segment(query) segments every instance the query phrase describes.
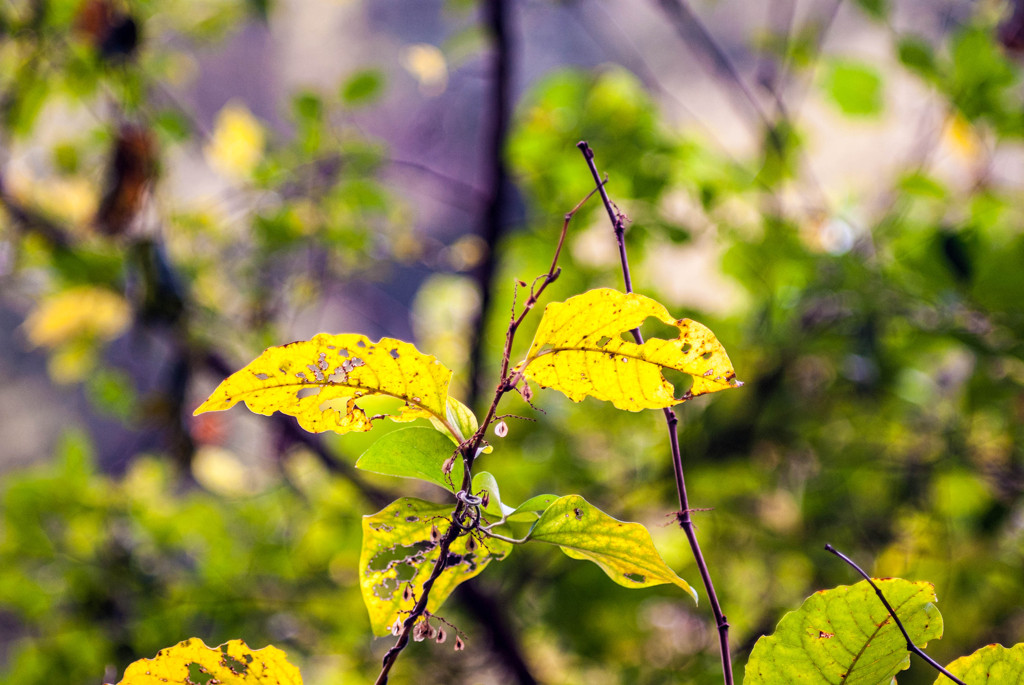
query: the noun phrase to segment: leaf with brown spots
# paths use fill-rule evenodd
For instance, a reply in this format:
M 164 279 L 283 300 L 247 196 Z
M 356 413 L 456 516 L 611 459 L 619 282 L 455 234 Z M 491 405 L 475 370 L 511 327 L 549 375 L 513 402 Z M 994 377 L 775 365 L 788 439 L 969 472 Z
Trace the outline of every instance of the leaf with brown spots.
M 696 602 L 697 596 L 695 590 L 667 566 L 655 547 L 649 531 L 642 524 L 619 521 L 596 508 L 579 495 L 570 495 L 558 499 L 547 507 L 530 534 L 530 539 L 558 545 L 568 557 L 595 562 L 617 584 L 631 588 L 641 588 L 671 583 L 688 592 Z
M 413 498 L 401 498 L 373 516 L 363 516 L 363 539 L 360 560 L 360 586 L 374 634 L 380 636 L 389 634 L 396 620 L 403 621 L 422 593 L 422 585 L 431 574 L 439 553 L 438 542 L 451 526 L 452 505 L 440 505 Z M 477 539 L 479 532 L 457 538 L 450 547 L 447 566 L 432 586 L 427 605 L 427 611 L 435 612 L 458 585 L 480 573 L 491 561 L 503 559 L 511 550 L 511 543 L 493 538 Z
M 242 640 L 232 640 L 215 648 L 207 647 L 199 638 L 190 638 L 173 647 L 160 650 L 154 659 L 142 659 L 129 665 L 119 685 L 241 685 L 302 685 L 302 679 L 298 669 L 287 661 L 285 653 L 271 645 L 257 651 L 250 648 Z
M 432 418 L 454 435 L 461 435 L 460 427 L 450 421 L 448 389 L 452 373 L 434 357 L 421 353 L 410 343 L 388 338 L 375 342 L 361 334 L 319 334 L 310 340 L 269 348 L 251 363 L 222 382 L 205 402 L 195 410 L 195 414 L 228 409 L 242 400 L 254 412 L 268 416 L 277 411 L 296 417 L 301 427 L 313 433 L 332 431 L 339 433 L 371 430 L 373 419 L 360 405 L 360 399 L 375 395 L 397 398 L 405 403 L 398 412 L 386 415 L 393 420 L 402 422 L 420 418 Z
M 851 586 L 843 586 L 811 594 L 797 611 L 790 612 L 781 619 L 772 635 L 761 637 L 756 643 L 746 666 L 744 685 L 790 685 L 794 683 L 843 683 L 847 685 L 877 685 L 890 683 L 900 671 L 910 667 L 910 655 L 904 637 L 866 580 Z M 923 648 L 929 640 L 941 638 L 943 630 L 942 618 L 937 608 L 934 587 L 928 582 L 914 582 L 895 578 L 875 580 L 877 585 L 894 609 L 914 643 Z
M 608 289 L 595 289 L 560 303 L 547 305 L 526 360 L 518 366 L 527 379 L 534 380 L 542 387 L 552 387 L 577 402 L 588 396 L 612 402 L 616 408 L 632 411 L 672 406 L 696 396 L 739 386 L 735 372 L 724 348 L 706 326 L 688 319 L 674 319 L 663 305 L 645 296 Z M 672 340 L 653 338 L 641 345 L 623 338 L 623 334 L 641 326 L 650 316 L 679 330 L 679 336 Z M 692 386 L 680 397 L 674 397 L 673 386 L 664 378 L 663 369 L 672 369 L 692 377 Z

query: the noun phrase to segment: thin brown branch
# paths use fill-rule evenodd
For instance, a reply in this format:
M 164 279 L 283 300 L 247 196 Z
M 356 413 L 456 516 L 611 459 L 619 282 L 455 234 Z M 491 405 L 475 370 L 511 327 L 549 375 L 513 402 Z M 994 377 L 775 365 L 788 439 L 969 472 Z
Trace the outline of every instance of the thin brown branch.
M 728 634 L 729 624 L 721 609 L 706 562 L 703 555 L 690 514 L 693 510 L 689 505 L 677 432 L 678 419 L 671 407 L 663 409 L 669 436 L 672 462 L 679 503 L 679 508 L 676 517 L 687 538 L 693 553 L 715 617 L 718 630 L 724 683 L 730 685 L 734 683 Z M 601 196 L 613 227 L 619 251 L 626 292 L 633 292 L 624 236 L 625 216 L 615 208 L 608 196 L 594 161 L 594 153 L 584 140 L 577 145 L 585 158 Z M 643 344 L 644 340 L 639 329 L 633 329 L 631 333 L 638 344 Z
M 847 556 L 836 549 L 830 544 L 826 544 L 825 549 L 840 558 L 860 574 L 870 585 L 901 632 L 906 642 L 907 649 L 923 659 L 939 672 L 960 685 L 967 685 L 963 681 L 953 675 L 927 654 L 913 642 L 896 613 L 874 581 L 864 570 Z

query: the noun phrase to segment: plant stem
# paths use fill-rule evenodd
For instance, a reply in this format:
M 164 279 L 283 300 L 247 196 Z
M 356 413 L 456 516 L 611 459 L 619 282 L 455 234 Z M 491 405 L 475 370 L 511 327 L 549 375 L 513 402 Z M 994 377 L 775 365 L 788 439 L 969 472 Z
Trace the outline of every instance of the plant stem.
M 840 558 L 860 574 L 871 586 L 905 638 L 907 649 L 923 659 L 939 672 L 960 685 L 967 685 L 962 681 L 953 675 L 927 654 L 913 642 L 896 613 L 874 581 L 863 569 L 844 554 L 836 549 L 830 544 L 826 544 L 825 549 Z
M 386 685 L 389 673 L 401 652 L 407 646 L 414 624 L 425 612 L 430 592 L 434 583 L 446 567 L 448 554 L 451 545 L 459 535 L 461 528 L 457 523 L 466 510 L 466 505 L 460 501 L 457 505 L 452 517 L 453 522 L 439 543 L 439 555 L 431 574 L 423 584 L 418 601 L 403 623 L 400 635 L 394 646 L 390 648 L 383 658 L 381 670 L 374 685 Z
M 471 495 L 472 467 L 488 427 L 495 417 L 498 405 L 503 396 L 515 388 L 519 378 L 519 373 L 509 373 L 511 352 L 516 332 L 526 316 L 533 308 L 548 285 L 556 280 L 560 272 L 557 264 L 571 220 L 575 214 L 592 195 L 594 190 L 565 215 L 562 228 L 549 271 L 538 279 L 540 283 L 531 288 L 531 293 L 517 317 L 514 303 L 510 321 L 507 330 L 500 375 L 491 404 L 485 417 L 472 437 L 459 447 L 464 463 L 463 481 L 459 495 Z M 389 673 L 400 654 L 408 644 L 412 629 L 418 619 L 424 614 L 433 584 L 445 569 L 450 546 L 463 530 L 458 523 L 462 521 L 469 507 L 462 498 L 457 496 L 458 502 L 452 516 L 452 524 L 439 543 L 440 553 L 429 578 L 423 583 L 419 599 L 403 623 L 399 638 L 383 657 L 382 669 L 374 685 L 386 685 Z
M 677 432 L 678 418 L 671 408 L 663 409 L 669 436 L 672 462 L 680 509 L 675 516 L 687 539 L 693 553 L 715 617 L 718 630 L 723 674 L 725 685 L 734 685 L 728 633 L 729 624 L 721 609 L 706 562 L 699 544 L 691 517 Z M 624 236 L 625 228 L 625 216 L 615 208 L 608 196 L 594 161 L 594 153 L 584 140 L 577 145 L 586 160 L 614 229 L 626 292 L 633 292 Z M 645 343 L 639 328 L 633 329 L 631 333 L 638 344 Z

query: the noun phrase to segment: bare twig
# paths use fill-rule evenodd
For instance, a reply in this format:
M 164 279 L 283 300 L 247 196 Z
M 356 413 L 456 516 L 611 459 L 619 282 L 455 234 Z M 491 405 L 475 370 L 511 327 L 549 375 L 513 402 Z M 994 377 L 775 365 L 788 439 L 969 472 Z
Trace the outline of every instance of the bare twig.
M 939 672 L 960 685 L 967 685 L 962 681 L 953 675 L 917 646 L 913 642 L 896 613 L 874 581 L 863 569 L 844 554 L 836 549 L 830 544 L 826 544 L 825 549 L 840 558 L 860 574 L 871 586 L 905 638 L 907 649 L 923 659 Z
M 677 432 L 678 418 L 671 408 L 663 409 L 669 436 L 672 462 L 680 507 L 675 517 L 687 538 L 693 553 L 715 617 L 719 635 L 723 675 L 725 684 L 730 685 L 734 683 L 728 634 L 729 624 L 721 609 L 708 568 L 699 544 L 690 514 L 693 510 L 689 505 Z M 608 196 L 595 163 L 593 152 L 585 141 L 581 141 L 577 146 L 583 153 L 599 191 L 613 226 L 618 247 L 626 292 L 632 292 L 632 285 L 624 238 L 625 217 L 615 207 Z M 639 329 L 633 329 L 631 333 L 638 344 L 643 344 L 643 337 Z

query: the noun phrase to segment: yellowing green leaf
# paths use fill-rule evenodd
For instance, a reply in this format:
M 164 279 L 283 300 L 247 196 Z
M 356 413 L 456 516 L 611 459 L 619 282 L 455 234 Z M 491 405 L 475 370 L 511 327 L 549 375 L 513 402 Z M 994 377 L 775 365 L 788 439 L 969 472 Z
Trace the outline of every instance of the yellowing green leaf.
M 204 154 L 211 165 L 226 175 L 237 178 L 245 178 L 251 174 L 263 153 L 265 138 L 264 129 L 260 123 L 244 105 L 236 102 L 230 102 L 218 114 L 210 142 L 204 149 Z
M 360 585 L 374 635 L 387 635 L 396 619 L 404 619 L 422 593 L 422 584 L 430 575 L 439 553 L 438 541 L 449 529 L 454 505 L 440 505 L 412 498 L 401 498 L 373 516 L 363 516 L 363 539 L 360 560 Z M 493 560 L 503 559 L 512 549 L 509 543 L 491 538 L 481 538 L 475 536 L 460 536 L 450 547 L 448 566 L 436 580 L 430 592 L 427 610 L 434 613 L 459 584 L 477 575 Z M 466 546 L 472 538 L 472 548 Z
M 691 594 L 696 602 L 697 598 L 695 590 L 666 565 L 654 545 L 649 532 L 642 524 L 618 521 L 595 507 L 578 495 L 572 495 L 559 498 L 548 506 L 531 532 L 530 539 L 559 545 L 565 554 L 575 559 L 589 560 L 599 565 L 611 579 L 620 585 L 631 588 L 648 587 L 668 583 L 674 584 Z
M 118 337 L 131 322 L 131 307 L 121 295 L 105 288 L 83 286 L 68 289 L 45 298 L 29 316 L 25 323 L 26 336 L 32 345 L 52 348 L 81 338 L 109 340 Z
M 397 398 L 405 402 L 401 410 L 387 417 L 400 422 L 430 416 L 446 421 L 448 388 L 452 373 L 434 357 L 420 353 L 412 344 L 388 338 L 375 342 L 360 334 L 319 334 L 310 340 L 267 349 L 254 361 L 222 382 L 205 402 L 195 410 L 195 414 L 228 409 L 242 400 L 254 412 L 268 416 L 277 411 L 296 417 L 303 428 L 315 433 L 331 430 L 339 433 L 370 430 L 374 417 L 368 416 L 358 403 L 359 398 L 371 395 L 383 395 Z
M 1009 648 L 996 644 L 988 645 L 967 656 L 960 657 L 946 667 L 953 675 L 958 677 L 969 685 L 1003 684 L 1024 682 L 1024 642 Z M 942 674 L 935 680 L 935 685 L 952 682 Z
M 431 428 L 421 427 L 410 427 L 391 432 L 376 440 L 359 458 L 355 464 L 357 468 L 387 475 L 424 480 L 451 491 L 455 490 L 455 483 L 461 485 L 463 474 L 463 465 L 461 457 L 457 457 L 450 474 L 443 473 L 443 464 L 455 453 L 457 446 L 445 435 Z
M 843 683 L 847 685 L 869 685 L 888 684 L 898 672 L 909 667 L 909 653 L 903 636 L 869 584 L 864 580 L 857 584 L 817 592 L 806 599 L 800 609 L 784 616 L 771 636 L 763 636 L 756 643 L 746 667 L 744 685 L 788 685 L 801 682 Z M 913 582 L 900 579 L 886 579 L 875 581 L 900 618 L 914 643 L 923 648 L 929 640 L 941 638 L 943 629 L 942 617 L 934 604 L 936 598 L 933 585 L 926 582 Z
M 738 386 L 733 368 L 725 350 L 708 328 L 690 319 L 675 320 L 662 305 L 642 295 L 622 293 L 611 289 L 597 289 L 546 307 L 526 360 L 520 367 L 526 378 L 534 380 L 542 387 L 552 387 L 578 403 L 587 395 L 612 402 L 617 408 L 633 411 L 668 407 L 696 396 Z M 642 345 L 622 339 L 622 334 L 640 326 L 650 316 L 679 329 L 679 337 L 673 340 L 649 339 Z M 693 377 L 692 387 L 680 398 L 673 397 L 673 386 L 663 377 L 662 368 L 674 369 Z
M 430 419 L 439 430 L 453 429 L 457 432 L 453 436 L 459 444 L 466 440 L 475 433 L 479 425 L 476 416 L 465 404 L 454 398 L 449 396 L 447 402 L 447 425 L 435 418 Z M 491 452 L 488 448 L 485 452 Z
M 298 669 L 289 663 L 284 652 L 272 646 L 253 651 L 242 640 L 233 640 L 214 648 L 207 647 L 199 638 L 191 638 L 169 648 L 161 650 L 154 659 L 142 659 L 129 665 L 119 685 L 238 685 L 302 685 L 302 679 Z

